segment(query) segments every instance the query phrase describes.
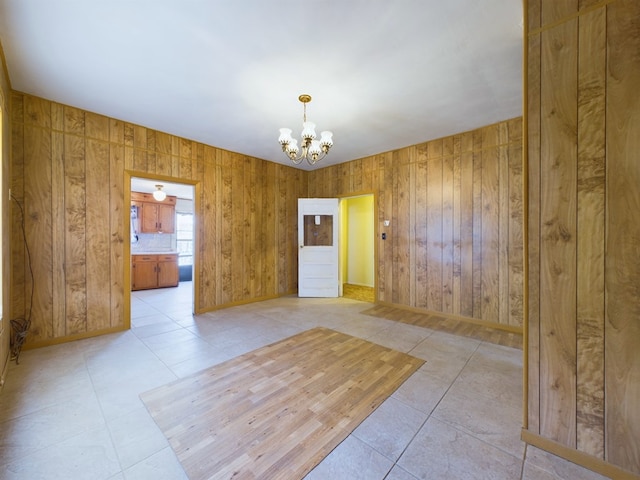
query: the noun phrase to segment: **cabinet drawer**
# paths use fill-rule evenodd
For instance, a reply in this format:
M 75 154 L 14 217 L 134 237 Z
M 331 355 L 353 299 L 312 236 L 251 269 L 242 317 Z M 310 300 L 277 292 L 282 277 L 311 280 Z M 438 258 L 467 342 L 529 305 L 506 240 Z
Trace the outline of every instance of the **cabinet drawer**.
M 177 262 L 177 254 L 168 254 L 164 255 L 157 255 L 157 261 L 162 262 Z
M 157 262 L 158 260 L 158 255 L 138 255 L 134 254 L 133 256 L 132 254 L 132 261 L 135 262 Z

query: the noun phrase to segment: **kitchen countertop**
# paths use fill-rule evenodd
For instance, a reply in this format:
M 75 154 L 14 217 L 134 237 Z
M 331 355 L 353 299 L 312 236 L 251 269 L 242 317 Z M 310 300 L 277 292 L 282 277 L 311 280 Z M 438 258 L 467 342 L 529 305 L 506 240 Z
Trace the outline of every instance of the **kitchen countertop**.
M 131 255 L 157 255 L 178 254 L 178 252 L 176 251 L 131 251 Z

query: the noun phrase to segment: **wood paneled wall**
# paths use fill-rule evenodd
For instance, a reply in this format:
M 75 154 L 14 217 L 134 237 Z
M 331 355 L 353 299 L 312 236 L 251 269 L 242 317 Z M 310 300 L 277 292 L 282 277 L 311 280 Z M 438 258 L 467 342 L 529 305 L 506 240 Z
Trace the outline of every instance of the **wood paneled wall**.
M 2 277 L 2 287 L 0 291 L 0 301 L 2 305 L 2 313 L 0 321 L 0 387 L 4 384 L 6 371 L 10 357 L 10 335 L 11 329 L 10 318 L 10 256 L 11 208 L 9 196 L 10 172 L 10 147 L 11 143 L 10 134 L 10 88 L 4 56 L 0 45 L 0 107 L 2 118 L 0 133 L 1 138 L 0 167 L 2 175 L 0 185 L 0 218 L 2 234 L 2 247 L 0 251 L 2 258 L 2 268 L 0 273 Z
M 129 186 L 125 184 L 125 175 L 157 176 L 166 180 L 196 184 L 200 196 L 196 213 L 199 251 L 199 285 L 197 311 L 202 312 L 223 306 L 272 297 L 297 291 L 297 198 L 306 196 L 306 172 L 259 159 L 252 158 L 17 92 L 12 93 L 12 192 L 25 207 L 26 229 L 35 281 L 32 312 L 33 325 L 27 341 L 31 345 L 45 344 L 124 328 L 125 310 L 124 278 L 129 258 L 125 258 L 129 208 L 124 203 Z M 24 315 L 29 305 L 31 283 L 17 215 L 14 208 L 12 252 L 12 317 Z
M 524 3 L 527 13 L 527 106 L 529 199 L 528 220 L 528 300 L 528 432 L 636 474 L 640 474 L 640 258 L 640 3 L 636 0 L 581 1 L 531 0 Z
M 468 132 L 318 170 L 309 172 L 309 195 L 313 197 L 331 197 L 373 192 L 376 196 L 378 233 L 387 233 L 387 240 L 377 239 L 377 293 L 379 301 L 475 319 L 505 328 L 521 330 L 523 319 L 523 281 L 522 120 L 518 118 Z M 390 220 L 390 227 L 383 227 L 383 220 Z

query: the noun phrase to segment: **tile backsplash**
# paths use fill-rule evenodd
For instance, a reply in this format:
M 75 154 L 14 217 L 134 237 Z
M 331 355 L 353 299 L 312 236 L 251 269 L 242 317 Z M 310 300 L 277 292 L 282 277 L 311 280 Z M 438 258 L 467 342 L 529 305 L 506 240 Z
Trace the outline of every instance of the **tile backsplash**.
M 138 236 L 138 241 L 131 244 L 131 253 L 140 252 L 167 252 L 176 250 L 176 234 L 146 234 L 140 233 Z

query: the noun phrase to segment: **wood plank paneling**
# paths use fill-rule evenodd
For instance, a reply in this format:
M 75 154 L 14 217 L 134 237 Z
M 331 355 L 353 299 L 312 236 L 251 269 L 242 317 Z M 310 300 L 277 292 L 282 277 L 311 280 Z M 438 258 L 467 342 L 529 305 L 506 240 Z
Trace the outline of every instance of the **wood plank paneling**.
M 86 219 L 86 179 L 85 146 L 83 137 L 72 135 L 65 135 L 64 144 L 65 169 L 64 173 L 65 223 L 66 228 L 65 247 L 65 283 L 66 287 L 65 298 L 66 305 L 65 336 L 87 332 L 87 296 L 86 245 L 87 224 Z
M 500 292 L 499 288 L 500 266 L 506 267 L 507 263 L 500 263 L 499 224 L 499 210 L 500 206 L 499 183 L 499 170 L 500 156 L 498 147 L 492 146 L 482 150 L 481 205 L 481 236 L 482 240 L 481 269 L 479 273 L 481 284 L 481 318 L 497 323 L 499 316 Z M 483 145 L 487 142 L 492 145 L 497 145 L 495 139 L 488 140 L 485 136 L 483 140 Z M 502 318 L 508 318 L 506 311 L 502 311 L 506 316 Z M 507 274 L 507 270 L 502 273 Z
M 554 67 L 543 69 L 541 77 L 541 170 L 545 172 L 541 185 L 540 220 L 541 224 L 540 267 L 540 296 L 548 299 L 540 304 L 540 316 L 546 320 L 541 324 L 541 363 L 545 366 L 541 371 L 540 407 L 543 414 L 541 420 L 541 434 L 560 443 L 574 447 L 576 443 L 575 418 L 576 387 L 575 383 L 576 337 L 575 324 L 576 306 L 576 183 L 577 155 L 576 151 L 577 125 L 576 65 L 577 59 L 577 19 L 545 31 L 542 35 L 542 64 Z
M 415 233 L 415 261 L 414 259 L 416 289 L 415 306 L 421 308 L 427 308 L 428 289 L 426 288 L 427 284 L 427 274 L 428 270 L 427 257 L 427 188 L 428 184 L 427 173 L 426 144 L 418 146 L 416 151 L 417 159 L 415 170 L 415 179 L 416 199 L 414 227 Z
M 52 294 L 52 255 L 53 251 L 51 235 L 52 224 L 51 211 L 51 137 L 48 130 L 36 126 L 27 126 L 24 131 L 25 137 L 33 140 L 24 144 L 24 173 L 29 182 L 24 185 L 24 225 L 30 251 L 31 265 L 33 273 L 33 302 L 31 306 L 32 317 L 44 320 L 36 328 L 32 328 L 32 336 L 36 338 L 46 338 L 52 334 L 52 306 L 50 301 Z M 32 278 L 29 274 L 25 272 L 25 289 L 23 294 L 30 294 Z M 38 109 L 38 121 L 45 117 L 44 109 Z M 38 242 L 31 241 L 40 238 Z
M 604 459 L 604 280 L 605 210 L 605 110 L 606 20 L 605 11 L 600 9 L 579 18 L 578 122 L 577 221 L 579 230 L 577 248 L 578 261 L 577 270 L 577 320 L 576 324 L 577 348 L 577 449 Z
M 442 175 L 442 249 L 442 312 L 452 314 L 453 312 L 453 277 L 454 255 L 453 225 L 454 221 L 453 203 L 454 185 L 453 171 L 454 167 L 453 157 L 451 153 L 447 153 L 443 152 Z M 449 136 L 446 140 L 453 140 Z
M 482 211 L 482 164 L 483 160 L 482 141 L 482 132 L 477 130 L 473 132 L 473 148 L 472 159 L 473 170 L 472 182 L 469 186 L 472 191 L 472 207 L 471 211 L 472 227 L 472 289 L 471 293 L 472 311 L 473 318 L 482 318 L 482 261 L 484 245 L 482 235 L 482 222 L 483 218 Z
M 541 39 L 539 34 L 528 38 L 527 95 L 528 113 L 527 111 L 528 185 L 527 191 L 528 197 L 528 228 L 527 232 L 528 268 L 528 309 L 527 313 L 528 343 L 527 402 L 527 427 L 531 432 L 539 433 L 540 425 L 540 293 L 540 156 L 540 129 L 541 115 L 540 104 Z
M 109 250 L 110 280 L 110 322 L 109 327 L 116 328 L 124 323 L 125 313 L 125 302 L 124 298 L 125 284 L 124 278 L 125 264 L 129 259 L 124 258 L 124 241 L 125 233 L 121 231 L 123 220 L 129 212 L 129 207 L 124 205 L 124 192 L 125 186 L 122 180 L 124 176 L 124 147 L 120 144 L 110 144 L 109 155 L 109 178 L 110 182 L 109 197 L 109 237 L 110 246 Z M 113 139 L 113 128 L 110 133 Z
M 295 242 L 297 197 L 307 197 L 307 172 L 210 147 L 146 128 L 15 92 L 12 110 L 12 190 L 27 212 L 27 235 L 37 277 L 31 332 L 26 346 L 43 345 L 103 333 L 112 329 L 126 328 L 125 281 L 125 229 L 128 210 L 124 205 L 126 174 L 169 177 L 174 181 L 200 182 L 201 205 L 196 213 L 198 229 L 199 287 L 196 310 L 201 312 L 227 305 L 295 292 L 297 281 L 297 250 Z M 26 315 L 31 286 L 21 232 L 19 210 L 12 209 L 12 279 L 11 318 L 17 318 Z
M 51 166 L 52 170 L 51 187 L 52 203 L 51 201 L 52 217 L 52 266 L 53 272 L 63 272 L 65 267 L 65 239 L 66 231 L 64 197 L 64 188 L 65 184 L 64 173 L 64 134 L 59 131 L 52 131 L 51 135 L 52 143 L 52 149 Z M 64 276 L 55 273 L 52 277 L 52 336 L 58 336 L 65 335 L 66 329 L 66 289 Z M 62 112 L 62 108 L 52 110 Z M 61 119 L 62 115 L 53 115 Z
M 566 2 L 529 0 L 524 7 L 537 18 L 528 21 L 537 30 L 527 35 L 528 123 L 528 256 L 527 389 L 528 430 L 541 438 L 551 452 L 570 457 L 604 473 L 614 470 L 626 478 L 640 478 L 640 409 L 638 403 L 640 396 L 640 303 L 640 246 L 640 164 L 638 160 L 640 120 L 640 3 L 633 0 L 573 0 Z
M 610 4 L 607 9 L 607 72 L 606 141 L 607 147 L 606 174 L 607 178 L 606 215 L 607 219 L 606 258 L 606 325 L 605 329 L 606 375 L 606 454 L 609 462 L 640 475 L 640 375 L 640 240 L 640 162 L 637 155 L 640 150 L 640 89 L 640 3 L 633 0 L 624 0 Z
M 442 180 L 442 168 L 441 141 L 437 146 L 428 150 L 427 167 L 427 260 L 428 267 L 427 276 L 427 308 L 433 311 L 442 312 L 442 281 L 443 262 L 442 255 L 442 193 L 443 189 Z
M 461 155 L 461 176 L 460 181 L 461 185 L 460 196 L 460 243 L 461 247 L 460 262 L 460 282 L 461 286 L 460 301 L 460 315 L 470 317 L 474 317 L 473 302 L 473 278 L 474 226 L 473 179 L 473 163 L 472 138 L 469 134 L 469 150 L 463 149 Z
M 397 184 L 397 199 L 396 228 L 398 233 L 397 238 L 397 249 L 394 258 L 394 298 L 397 298 L 396 302 L 403 304 L 410 304 L 411 282 L 410 284 L 411 259 L 410 250 L 412 222 L 410 216 L 410 192 L 409 188 L 410 178 L 410 169 L 407 159 L 402 158 L 403 151 L 399 151 L 396 156 L 395 151 L 396 161 L 401 164 L 398 169 Z
M 337 168 L 332 166 L 309 172 L 309 191 L 313 191 L 315 185 L 331 178 L 342 178 L 338 185 L 346 190 L 323 188 L 324 195 L 331 197 L 352 195 L 359 183 L 344 176 L 362 175 L 377 180 L 372 189 L 377 198 L 379 234 L 386 233 L 387 240 L 378 237 L 377 292 L 379 301 L 483 320 L 508 329 L 522 328 L 523 281 L 522 120 L 518 118 L 479 129 L 358 160 L 358 166 Z M 515 282 L 505 281 L 499 290 L 499 280 L 513 276 Z M 501 221 L 507 234 L 500 240 Z M 513 239 L 520 245 L 505 245 Z M 500 300 L 506 305 L 501 309 L 497 308 Z M 390 227 L 383 226 L 385 219 L 390 221 Z
M 86 266 L 87 324 L 99 329 L 105 329 L 110 327 L 111 302 L 110 296 L 104 294 L 104 290 L 110 285 L 110 269 L 104 268 L 104 259 L 110 257 L 110 197 L 109 170 L 110 150 L 108 142 L 87 139 L 85 144 L 86 152 L 86 163 L 92 166 L 86 170 L 86 223 L 95 227 L 86 230 Z

